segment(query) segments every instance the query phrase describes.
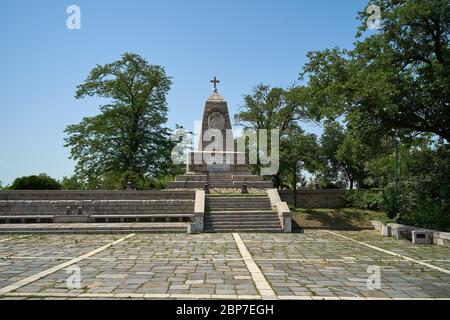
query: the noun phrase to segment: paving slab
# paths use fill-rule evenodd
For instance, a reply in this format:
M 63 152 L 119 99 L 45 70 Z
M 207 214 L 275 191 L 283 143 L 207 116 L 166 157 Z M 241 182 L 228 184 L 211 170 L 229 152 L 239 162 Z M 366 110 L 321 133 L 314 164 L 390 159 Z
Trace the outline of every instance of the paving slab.
M 40 273 L 44 275 L 0 297 L 4 299 L 78 299 L 259 299 L 267 297 L 286 299 L 350 299 L 354 300 L 381 299 L 397 299 L 450 298 L 450 248 L 427 245 L 415 246 L 408 241 L 382 237 L 375 231 L 341 231 L 311 230 L 304 233 L 284 234 L 238 233 L 239 238 L 230 233 L 193 235 L 168 233 L 154 234 L 137 234 L 99 251 L 95 250 L 119 239 L 124 235 L 82 234 L 31 236 L 0 236 L 0 289 Z M 68 288 L 67 280 L 71 273 L 64 268 L 42 273 L 62 263 L 81 256 L 86 257 L 76 262 L 81 272 L 81 287 L 76 289 Z M 380 286 L 374 288 L 367 285 L 375 267 L 380 273 Z

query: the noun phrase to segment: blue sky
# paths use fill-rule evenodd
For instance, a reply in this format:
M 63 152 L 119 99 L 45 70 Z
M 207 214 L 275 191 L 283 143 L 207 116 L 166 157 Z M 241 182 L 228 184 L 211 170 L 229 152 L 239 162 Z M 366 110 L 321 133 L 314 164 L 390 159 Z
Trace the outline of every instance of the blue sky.
M 20 176 L 45 172 L 56 178 L 73 174 L 74 162 L 69 158 L 69 150 L 63 146 L 64 128 L 70 124 L 77 123 L 84 117 L 98 113 L 99 101 L 93 97 L 77 101 L 74 97 L 76 85 L 81 84 L 95 64 L 104 64 L 116 60 L 126 51 L 134 52 L 146 58 L 150 63 L 164 66 L 174 83 L 168 97 L 169 113 L 168 127 L 173 127 L 176 123 L 192 129 L 195 120 L 200 120 L 203 105 L 211 90 L 210 80 L 214 75 L 220 79 L 219 92 L 227 99 L 230 113 L 234 114 L 242 103 L 242 97 L 260 82 L 276 86 L 288 86 L 297 82 L 298 75 L 305 61 L 307 51 L 337 46 L 351 48 L 358 23 L 355 18 L 358 11 L 364 8 L 367 0 L 297 0 L 267 1 L 263 0 L 235 1 L 121 1 L 43 0 L 39 1 L 3 0 L 0 5 L 0 179 L 5 185 Z M 66 29 L 66 7 L 76 3 L 81 9 L 81 30 Z M 320 133 L 320 128 L 305 124 L 306 131 Z

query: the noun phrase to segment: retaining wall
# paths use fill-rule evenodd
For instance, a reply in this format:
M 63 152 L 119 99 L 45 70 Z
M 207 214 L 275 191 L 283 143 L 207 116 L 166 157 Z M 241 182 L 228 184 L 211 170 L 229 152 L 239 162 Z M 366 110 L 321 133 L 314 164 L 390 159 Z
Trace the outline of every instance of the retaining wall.
M 150 190 L 139 191 L 131 190 L 113 190 L 109 191 L 101 190 L 85 190 L 81 191 L 63 190 L 20 190 L 8 191 L 0 190 L 0 200 L 145 200 L 168 199 L 194 199 L 195 195 L 195 191 Z
M 190 221 L 194 216 L 194 205 L 195 191 L 189 191 L 0 191 L 0 223 L 39 222 L 54 222 L 55 218 L 63 216 L 70 220 L 82 220 L 85 216 L 87 221 L 96 222 L 106 222 L 111 221 L 118 222 L 139 221 L 152 222 L 175 221 Z
M 347 190 L 345 189 L 335 189 L 313 190 L 299 189 L 301 190 L 297 190 L 297 208 L 336 208 L 345 207 L 345 201 L 342 196 L 344 195 Z M 290 205 L 294 206 L 294 190 L 278 190 L 281 200 L 286 202 Z

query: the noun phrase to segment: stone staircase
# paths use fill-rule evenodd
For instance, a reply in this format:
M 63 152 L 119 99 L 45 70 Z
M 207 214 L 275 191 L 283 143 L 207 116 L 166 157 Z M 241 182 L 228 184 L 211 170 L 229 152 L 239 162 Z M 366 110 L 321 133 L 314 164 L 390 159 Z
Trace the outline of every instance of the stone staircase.
M 206 200 L 206 210 L 204 220 L 204 232 L 231 232 L 235 231 L 246 232 L 282 232 L 281 224 L 278 216 L 276 212 L 272 210 L 269 198 L 264 194 L 259 195 L 252 194 L 248 195 L 207 195 Z
M 208 181 L 211 187 L 216 188 L 226 188 L 232 186 L 233 186 L 233 181 L 230 173 L 226 172 L 222 173 L 223 172 L 209 172 L 207 176 Z

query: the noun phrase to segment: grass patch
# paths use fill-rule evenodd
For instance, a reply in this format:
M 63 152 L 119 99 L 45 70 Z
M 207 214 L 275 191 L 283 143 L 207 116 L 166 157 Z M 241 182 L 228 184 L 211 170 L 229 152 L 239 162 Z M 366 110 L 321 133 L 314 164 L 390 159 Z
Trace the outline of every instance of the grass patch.
M 343 229 L 347 230 L 372 229 L 373 227 L 370 221 L 372 220 L 376 220 L 385 222 L 389 220 L 384 212 L 371 210 L 352 208 L 345 208 L 331 209 L 326 208 L 322 209 L 296 209 L 293 213 L 293 219 L 300 228 L 309 229 Z

